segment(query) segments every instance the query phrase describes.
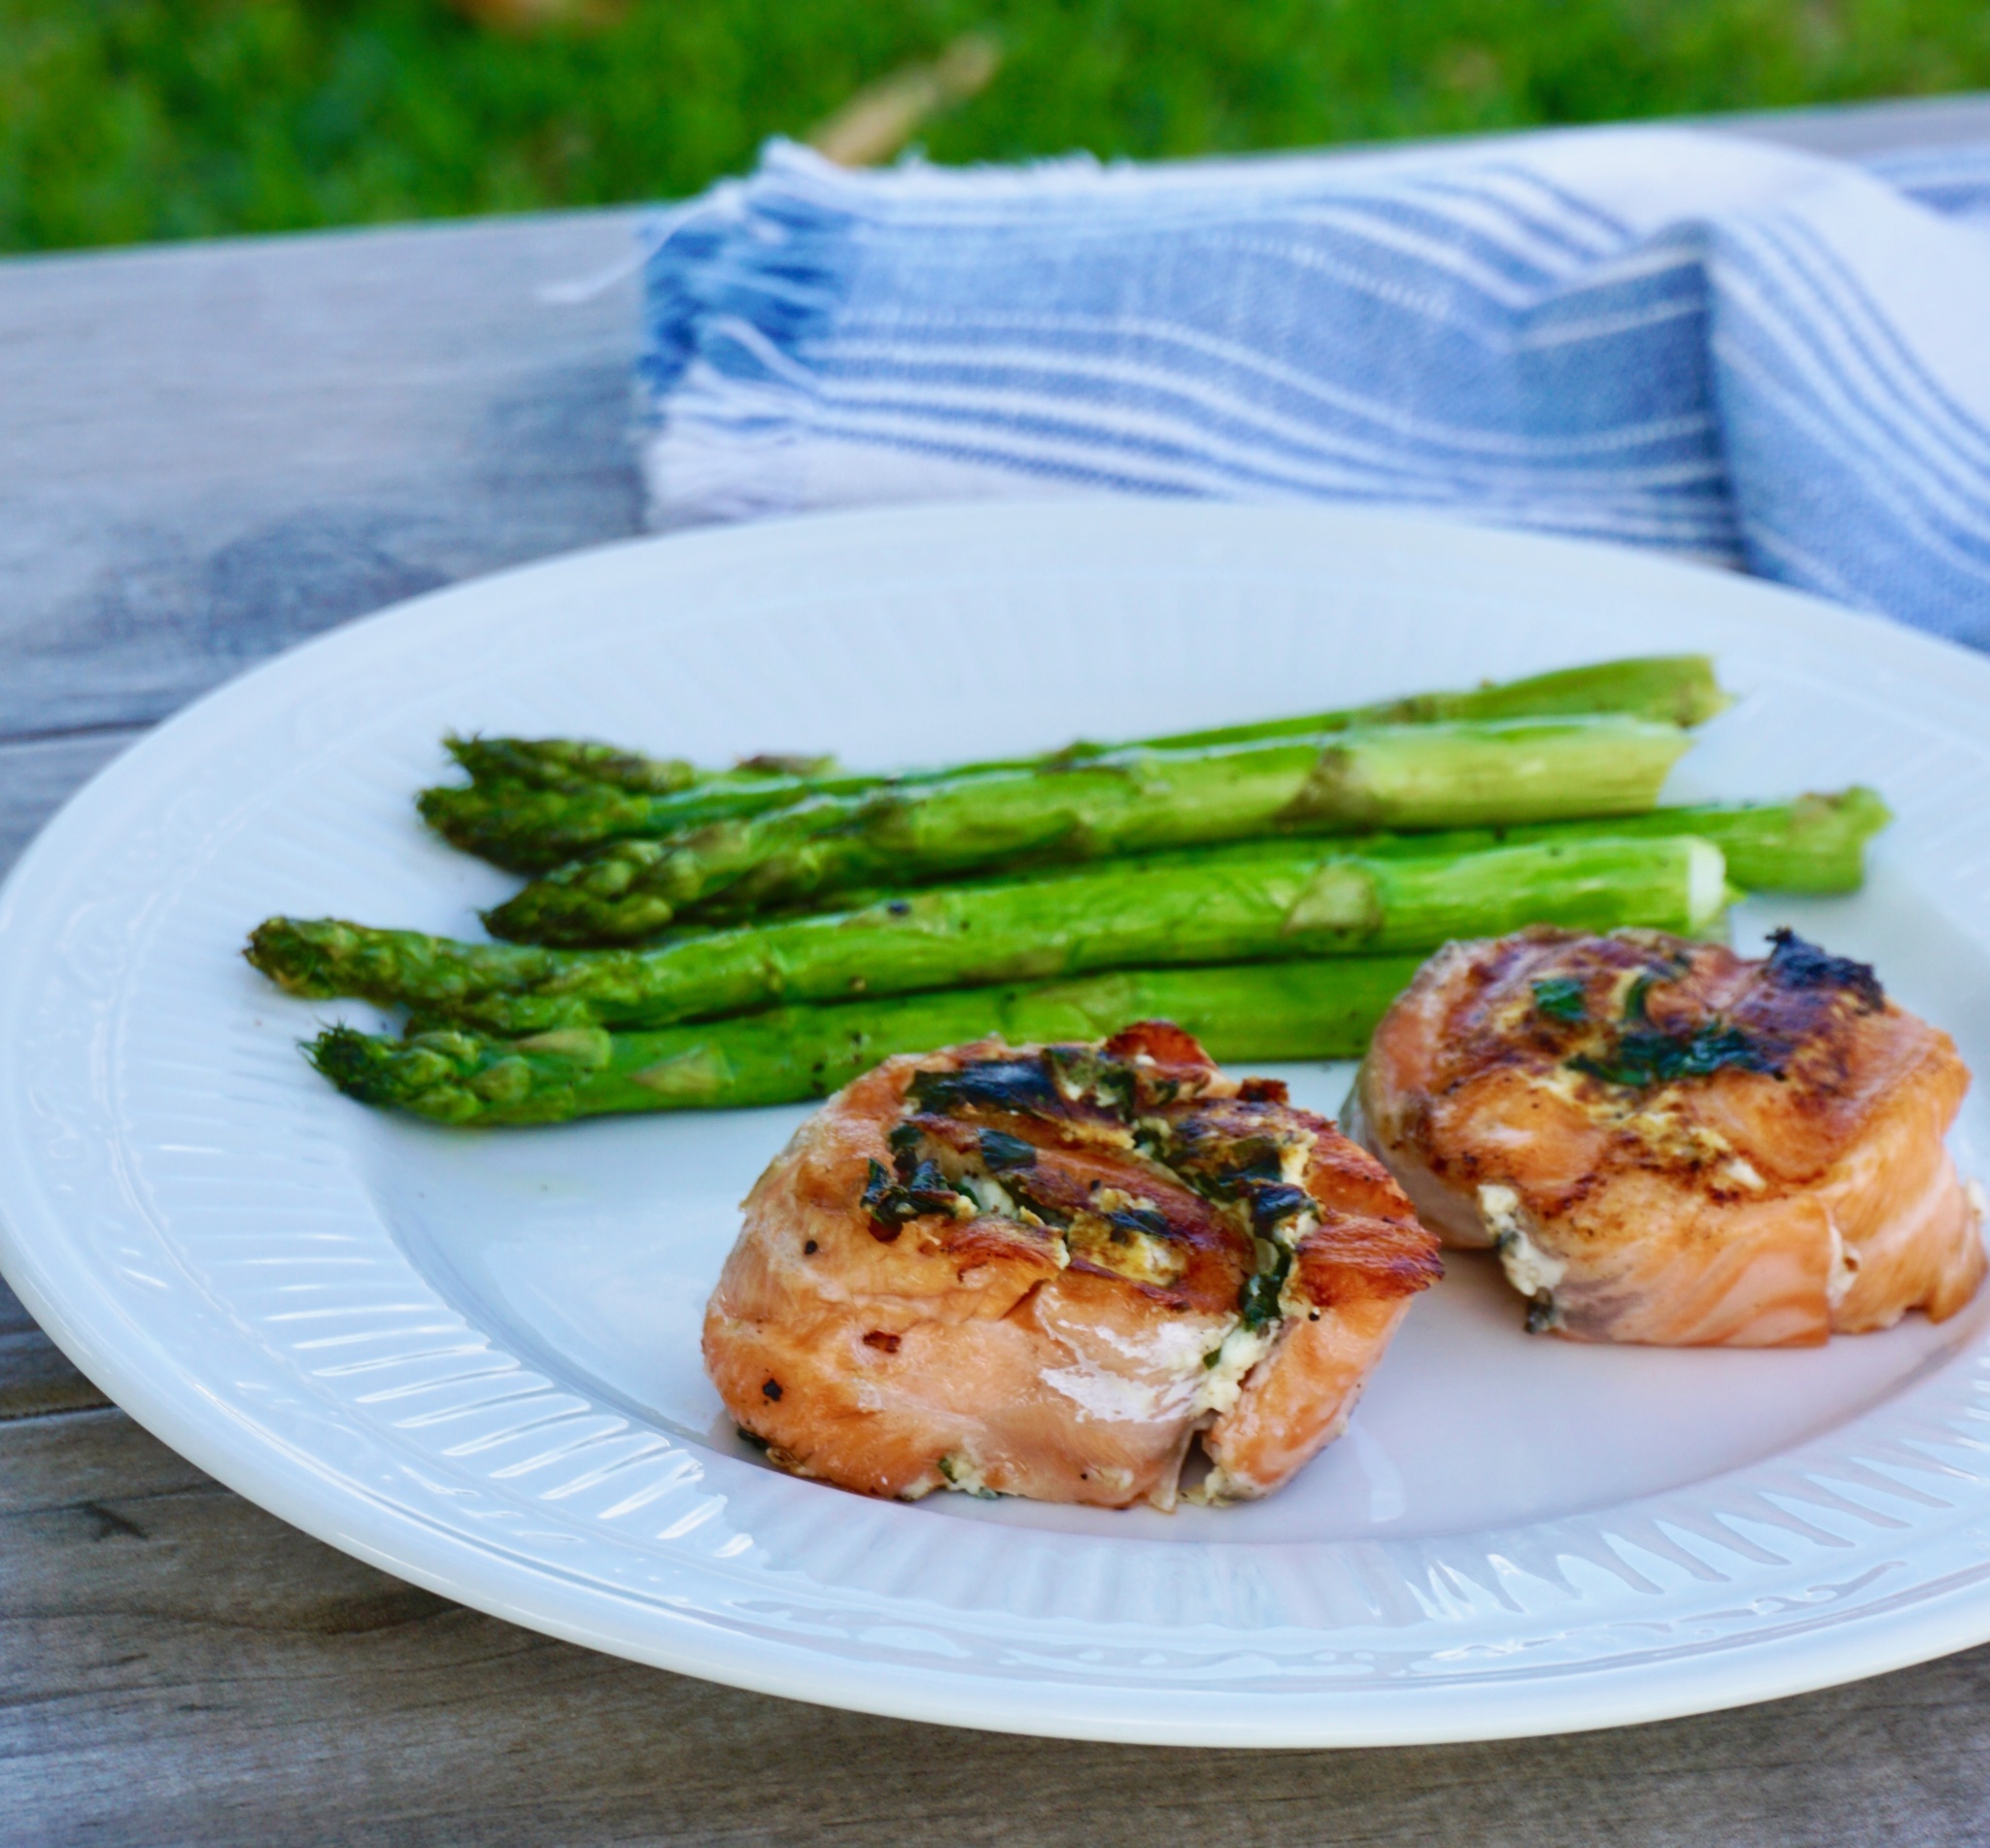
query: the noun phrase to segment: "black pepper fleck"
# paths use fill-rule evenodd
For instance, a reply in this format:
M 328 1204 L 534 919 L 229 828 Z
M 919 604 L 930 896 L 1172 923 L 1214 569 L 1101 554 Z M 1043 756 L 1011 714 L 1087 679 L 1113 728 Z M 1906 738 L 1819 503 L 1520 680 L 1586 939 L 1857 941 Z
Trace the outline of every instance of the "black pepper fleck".
M 782 1397 L 782 1388 L 776 1381 L 771 1379 L 764 1383 L 762 1389 L 764 1396 L 771 1400 L 777 1401 Z

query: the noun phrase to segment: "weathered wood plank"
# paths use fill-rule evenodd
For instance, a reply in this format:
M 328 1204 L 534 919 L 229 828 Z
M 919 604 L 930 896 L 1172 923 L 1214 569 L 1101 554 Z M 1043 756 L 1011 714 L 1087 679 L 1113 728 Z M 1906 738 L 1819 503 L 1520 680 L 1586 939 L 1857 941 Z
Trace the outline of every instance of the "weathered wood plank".
M 116 729 L 11 742 L 0 742 L 0 878 L 5 874 L 31 838 L 72 793 L 142 733 L 142 729 Z
M 0 736 L 148 722 L 295 639 L 432 586 L 636 530 L 639 490 L 625 432 L 635 334 L 633 277 L 579 305 L 542 300 L 541 286 L 592 273 L 631 249 L 637 214 L 623 211 L 192 246 L 0 262 Z
M 462 1610 L 325 1549 L 205 1481 L 113 1412 L 0 1431 L 0 1807 L 10 1839 L 53 1843 L 756 1843 L 910 1839 L 1143 1848 L 1160 1833 L 1208 1847 L 1426 1840 L 1580 1848 L 1598 1843 L 1806 1844 L 1978 1841 L 1990 1831 L 1990 1651 L 1978 1651 L 1870 1684 L 1737 1713 L 1610 1733 L 1482 1746 L 1340 1754 L 1169 1752 L 1001 1737 L 873 1720 L 698 1684 L 588 1654 Z
M 38 1419 L 48 1415 L 105 1407 L 110 1402 L 60 1352 L 40 1329 L 32 1326 L 20 1332 L 0 1335 L 0 1420 Z
M 14 1292 L 0 1280 L 0 1421 L 25 1420 L 105 1407 L 110 1402 L 67 1358 L 40 1329 Z M 0 1484 L 0 1507 L 6 1506 L 7 1487 Z
M 141 733 L 119 730 L 0 744 L 0 877 L 4 877 L 30 838 L 69 795 Z M 16 1295 L 0 1280 L 0 1420 L 22 1420 L 107 1406 L 104 1395 L 42 1333 Z M 0 1483 L 0 1506 L 5 1506 L 6 1486 Z
M 144 1431 L 137 1423 L 116 1408 L 100 1407 L 62 1417 L 44 1417 L 9 1425 L 0 1444 L 0 1518 L 51 1511 L 84 1503 L 205 1489 L 225 1494 L 202 1472 Z
M 1875 103 L 1759 112 L 1705 119 L 1704 125 L 1838 157 L 1853 158 L 1909 148 L 1990 143 L 1990 93 L 1975 92 L 1950 96 L 1921 97 Z

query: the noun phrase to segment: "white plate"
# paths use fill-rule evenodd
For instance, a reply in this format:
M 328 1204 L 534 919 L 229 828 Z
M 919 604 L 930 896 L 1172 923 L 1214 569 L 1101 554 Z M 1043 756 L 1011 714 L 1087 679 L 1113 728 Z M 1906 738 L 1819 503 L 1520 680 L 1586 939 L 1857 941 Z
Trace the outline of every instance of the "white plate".
M 446 728 L 587 733 L 712 761 L 760 748 L 834 749 L 857 765 L 949 759 L 1293 711 L 1641 650 L 1712 649 L 1742 701 L 1688 757 L 1675 796 L 1770 796 L 1868 779 L 1900 810 L 1857 900 L 1749 905 L 1740 937 L 1783 919 L 1880 967 L 1891 987 L 1990 1066 L 1990 661 L 1760 584 L 1616 551 L 1360 513 L 1101 501 L 843 515 L 616 546 L 436 594 L 312 643 L 225 688 L 153 735 L 83 792 L 26 855 L 0 900 L 0 1258 L 31 1311 L 93 1380 L 164 1440 L 266 1508 L 403 1577 L 509 1619 L 639 1660 L 783 1694 L 936 1721 L 1106 1739 L 1283 1746 L 1477 1738 L 1631 1722 L 1776 1695 L 1909 1662 L 1990 1637 L 1990 1307 L 1786 1354 L 1590 1349 L 1524 1335 L 1515 1300 L 1470 1256 L 1413 1312 L 1344 1440 L 1265 1504 L 1163 1517 L 966 1500 L 886 1506 L 771 1472 L 737 1442 L 697 1362 L 696 1326 L 748 1184 L 802 1113 L 789 1109 L 470 1136 L 374 1115 L 333 1094 L 294 1049 L 324 1012 L 278 997 L 233 954 L 251 924 L 276 910 L 461 931 L 508 881 L 425 838 L 409 807 Z M 1979 1096 L 1958 1128 L 1958 1152 L 1978 1173 L 1990 1134 Z M 1294 1068 L 1304 1100 L 1337 1108 L 1346 1071 Z

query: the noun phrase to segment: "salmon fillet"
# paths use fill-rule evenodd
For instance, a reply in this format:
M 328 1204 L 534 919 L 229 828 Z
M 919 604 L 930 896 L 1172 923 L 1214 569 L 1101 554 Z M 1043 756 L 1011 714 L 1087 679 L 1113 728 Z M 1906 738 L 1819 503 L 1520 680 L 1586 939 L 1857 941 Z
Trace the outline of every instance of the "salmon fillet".
M 1008 1046 L 998 1040 L 888 1061 L 830 1099 L 760 1178 L 703 1321 L 704 1364 L 733 1418 L 782 1468 L 874 1495 L 913 1499 L 939 1488 L 1108 1506 L 1173 1506 L 1197 1434 L 1213 1465 L 1197 1496 L 1218 1502 L 1268 1493 L 1336 1436 L 1411 1299 L 1438 1276 L 1436 1246 L 1384 1168 L 1320 1117 L 1290 1106 L 1281 1083 L 1224 1078 L 1192 1038 L 1166 1023 L 1143 1023 L 1101 1044 Z
M 1583 1340 L 1677 1345 L 1788 1346 L 1887 1327 L 1912 1309 L 1942 1320 L 1968 1302 L 1984 1275 L 1981 1190 L 1961 1181 L 1943 1141 L 1970 1080 L 1950 1038 L 1887 1000 L 1872 970 L 1777 931 L 1769 957 L 1746 960 L 1726 947 L 1636 930 L 1600 937 L 1538 928 L 1500 940 L 1452 943 L 1432 957 L 1379 1026 L 1357 1078 L 1347 1125 L 1393 1173 L 1426 1223 L 1453 1246 L 1495 1246 L 1510 1283 L 1528 1300 L 1527 1327 Z

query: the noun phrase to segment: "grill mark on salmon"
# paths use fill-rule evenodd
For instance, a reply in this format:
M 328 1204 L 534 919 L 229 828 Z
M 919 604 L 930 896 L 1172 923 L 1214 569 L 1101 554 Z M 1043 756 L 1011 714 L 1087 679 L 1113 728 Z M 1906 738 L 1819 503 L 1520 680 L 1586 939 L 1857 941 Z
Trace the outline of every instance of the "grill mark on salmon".
M 1767 958 L 1746 959 L 1722 946 L 1632 930 L 1601 937 L 1539 928 L 1497 941 L 1454 943 L 1435 954 L 1379 1026 L 1350 1103 L 1349 1130 L 1387 1164 L 1428 1225 L 1453 1246 L 1497 1246 L 1510 1282 L 1528 1299 L 1527 1326 L 1578 1339 L 1677 1345 L 1799 1346 L 1889 1326 L 1912 1309 L 1943 1320 L 1971 1299 L 1985 1271 L 1979 1193 L 1964 1185 L 1942 1142 L 1970 1079 L 1950 1039 L 1889 1001 L 1872 970 L 1778 931 Z
M 1437 1278 L 1436 1244 L 1381 1165 L 1267 1080 L 1227 1079 L 1189 1036 L 1165 1023 L 1143 1023 L 1100 1044 L 1010 1047 L 997 1040 L 887 1062 L 828 1101 L 761 1177 L 704 1318 L 705 1366 L 739 1427 L 785 1469 L 868 1493 L 911 1499 L 942 1488 L 1111 1506 L 1176 1504 L 1184 1465 L 1198 1435 L 1212 1464 L 1201 1494 L 1220 1502 L 1275 1489 L 1338 1432 L 1411 1299 Z

